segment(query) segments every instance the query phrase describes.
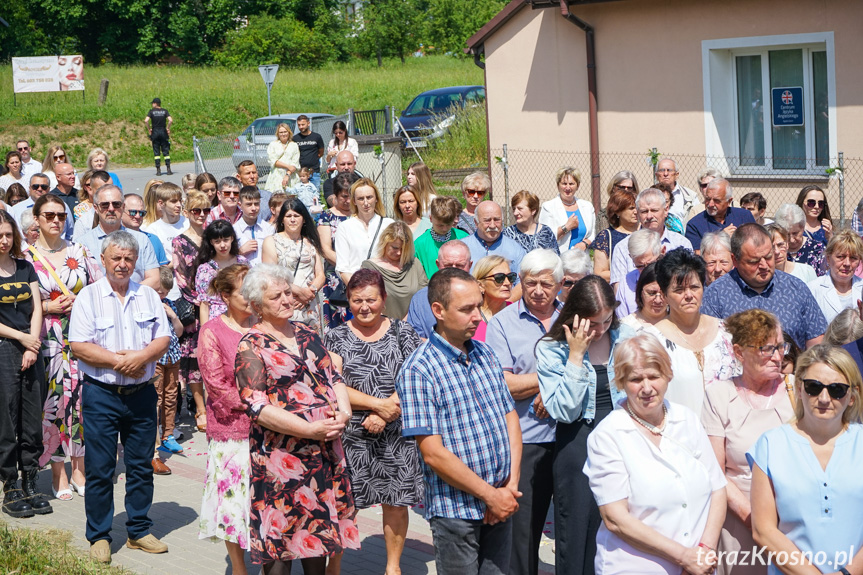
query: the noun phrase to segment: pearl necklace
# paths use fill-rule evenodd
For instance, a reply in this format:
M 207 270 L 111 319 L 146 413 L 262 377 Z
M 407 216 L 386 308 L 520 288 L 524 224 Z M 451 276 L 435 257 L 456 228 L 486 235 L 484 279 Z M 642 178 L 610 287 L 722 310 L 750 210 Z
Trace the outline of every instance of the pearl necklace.
M 627 404 L 627 410 L 630 416 L 639 424 L 655 435 L 662 435 L 667 423 L 667 407 L 663 403 L 663 411 L 664 413 L 662 423 L 657 427 L 642 419 L 634 413 L 628 402 Z

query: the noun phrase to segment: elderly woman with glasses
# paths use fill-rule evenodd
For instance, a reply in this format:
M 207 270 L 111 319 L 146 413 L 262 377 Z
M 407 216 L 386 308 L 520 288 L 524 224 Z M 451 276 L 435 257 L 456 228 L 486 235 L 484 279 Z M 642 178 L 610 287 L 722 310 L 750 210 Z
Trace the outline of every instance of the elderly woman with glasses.
M 766 231 L 771 236 L 774 254 L 774 260 L 775 270 L 784 272 L 794 276 L 807 284 L 818 277 L 814 269 L 806 263 L 790 261 L 787 256 L 789 251 L 789 243 L 790 233 L 781 225 L 772 223 L 765 226 Z
M 752 538 L 750 492 L 752 475 L 746 457 L 746 452 L 764 432 L 780 426 L 793 416 L 793 378 L 786 379 L 782 372 L 783 357 L 790 347 L 784 340 L 780 324 L 773 314 L 757 309 L 752 309 L 729 316 L 724 323 L 731 336 L 735 355 L 742 366 L 742 374 L 729 380 L 719 381 L 707 388 L 701 418 L 719 464 L 727 479 L 727 500 L 728 510 L 717 549 L 728 554 L 752 549 L 757 546 Z M 764 575 L 768 571 L 764 565 L 734 565 L 721 561 L 716 571 L 720 574 L 749 575 Z
M 580 250 L 569 250 L 560 255 L 564 273 L 560 291 L 557 298 L 561 303 L 565 303 L 574 284 L 584 277 L 592 273 L 593 264 L 588 253 Z
M 471 274 L 478 280 L 483 296 L 483 304 L 480 310 L 481 320 L 473 339 L 480 341 L 485 341 L 487 326 L 492 317 L 507 306 L 512 295 L 513 286 L 518 277 L 517 273 L 511 271 L 508 260 L 500 256 L 490 255 L 482 258 L 474 264 Z
M 476 208 L 484 199 L 491 186 L 491 180 L 485 172 L 476 171 L 470 174 L 464 178 L 461 184 L 461 188 L 465 201 L 465 208 L 458 216 L 457 228 L 469 234 L 473 234 L 477 229 L 477 225 L 475 217 Z
M 786 203 L 779 206 L 774 216 L 774 223 L 788 231 L 787 260 L 793 262 L 806 264 L 812 267 L 818 276 L 826 274 L 826 265 L 824 252 L 826 244 L 805 235 L 805 226 L 806 218 L 803 210 L 798 205 Z
M 350 400 L 344 384 L 319 336 L 304 324 L 290 321 L 294 311 L 291 287 L 293 280 L 290 270 L 273 264 L 259 264 L 245 276 L 241 293 L 250 303 L 260 321 L 240 340 L 236 361 L 237 384 L 251 421 L 249 444 L 251 459 L 250 553 L 253 564 L 263 564 L 263 573 L 270 573 L 277 562 L 286 563 L 288 573 L 292 559 L 301 559 L 306 575 L 325 575 L 327 557 L 339 555 L 347 548 L 359 549 L 359 536 L 354 519 L 356 512 L 341 437 L 352 414 Z
M 615 174 L 609 184 L 608 189 L 609 199 L 606 206 L 606 213 L 609 223 L 609 227 L 598 233 L 590 248 L 594 254 L 594 273 L 610 282 L 610 264 L 613 250 L 632 233 L 638 229 L 639 225 L 635 203 L 638 191 L 638 185 L 634 174 L 628 171 L 622 171 Z
M 595 237 L 595 217 L 593 206 L 587 201 L 576 198 L 576 193 L 580 184 L 580 175 L 576 169 L 571 167 L 566 167 L 559 169 L 555 176 L 558 192 L 558 197 L 543 203 L 539 214 L 538 221 L 554 230 L 557 238 L 560 252 L 572 249 L 586 250 Z
M 795 373 L 794 414 L 792 421 L 764 433 L 746 454 L 752 473 L 751 502 L 751 521 L 755 542 L 765 548 L 763 556 L 774 556 L 768 573 L 859 573 L 863 558 L 863 498 L 860 486 L 860 470 L 863 465 L 863 411 L 860 371 L 851 356 L 844 349 L 817 344 L 799 356 Z
M 731 271 L 734 267 L 731 251 L 730 235 L 722 231 L 706 233 L 701 239 L 700 254 L 705 263 L 706 269 L 706 283 L 705 287 L 723 275 Z
M 629 326 L 636 331 L 640 331 L 651 328 L 668 315 L 668 305 L 664 294 L 657 281 L 656 262 L 646 266 L 641 272 L 635 287 L 635 294 L 636 310 L 621 319 L 621 323 Z
M 832 321 L 843 309 L 856 308 L 859 300 L 863 299 L 863 278 L 857 277 L 855 273 L 863 259 L 863 240 L 853 231 L 845 229 L 834 234 L 827 246 L 826 255 L 828 270 L 827 274 L 808 283 L 807 285 L 815 298 L 828 323 Z

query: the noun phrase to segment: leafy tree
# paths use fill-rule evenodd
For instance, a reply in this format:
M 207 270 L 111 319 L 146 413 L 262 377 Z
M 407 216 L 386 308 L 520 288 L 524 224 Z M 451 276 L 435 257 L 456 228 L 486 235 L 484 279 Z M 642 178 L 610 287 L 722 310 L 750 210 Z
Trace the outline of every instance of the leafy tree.
M 404 62 L 406 56 L 418 48 L 422 26 L 416 0 L 367 0 L 362 7 L 361 25 L 359 31 L 357 45 L 362 56 L 377 56 L 378 66 L 382 66 L 382 57 L 387 56 L 399 57 Z
M 427 6 L 424 36 L 425 46 L 428 51 L 452 54 L 464 58 L 464 50 L 468 38 L 499 12 L 506 5 L 506 0 L 475 0 L 471 2 L 465 2 L 461 0 L 427 0 Z

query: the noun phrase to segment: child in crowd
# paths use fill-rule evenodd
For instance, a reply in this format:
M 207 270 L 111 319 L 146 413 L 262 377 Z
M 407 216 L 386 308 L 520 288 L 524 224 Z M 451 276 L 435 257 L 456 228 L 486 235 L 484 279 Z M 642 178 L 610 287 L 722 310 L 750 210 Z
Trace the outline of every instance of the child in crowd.
M 186 173 L 181 180 L 181 184 L 183 195 L 183 200 L 185 203 L 185 198 L 188 193 L 189 192 L 195 189 L 195 184 L 197 176 L 193 173 Z
M 276 226 L 276 220 L 283 204 L 287 198 L 287 194 L 280 192 L 272 194 L 269 200 L 268 205 L 271 215 L 269 222 L 272 226 Z
M 174 432 L 179 386 L 179 373 L 180 351 L 178 338 L 183 332 L 184 327 L 177 314 L 177 310 L 173 302 L 167 297 L 174 285 L 173 270 L 170 266 L 161 266 L 159 270 L 160 278 L 160 285 L 157 291 L 162 301 L 168 319 L 172 326 L 171 339 L 168 349 L 164 356 L 157 361 L 154 382 L 158 397 L 157 402 L 158 421 L 161 428 L 161 435 L 156 442 L 157 449 L 172 453 L 183 453 L 183 448 L 176 440 Z M 158 458 L 155 454 L 154 460 Z
M 239 253 L 247 258 L 251 267 L 261 262 L 260 256 L 263 240 L 273 234 L 275 230 L 273 225 L 266 221 L 258 222 L 258 216 L 260 212 L 261 194 L 255 186 L 245 186 L 240 190 L 239 205 L 243 216 L 233 225 L 236 234 L 239 247 Z
M 302 167 L 299 172 L 300 183 L 288 191 L 294 194 L 303 203 L 314 218 L 316 223 L 323 210 L 322 209 L 320 198 L 320 193 L 317 187 L 310 182 L 311 173 L 308 168 Z

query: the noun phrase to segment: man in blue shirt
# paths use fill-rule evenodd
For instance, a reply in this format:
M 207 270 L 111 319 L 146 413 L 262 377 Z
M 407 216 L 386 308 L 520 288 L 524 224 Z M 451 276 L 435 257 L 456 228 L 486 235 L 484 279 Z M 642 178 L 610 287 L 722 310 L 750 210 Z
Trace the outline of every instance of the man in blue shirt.
M 486 335 L 486 342 L 496 353 L 501 363 L 507 385 L 514 400 L 522 435 L 522 456 L 519 489 L 523 494 L 519 502 L 519 509 L 513 517 L 513 531 L 510 575 L 534 575 L 538 573 L 539 560 L 538 551 L 553 492 L 553 469 L 555 438 L 555 420 L 549 416 L 543 405 L 539 387 L 534 349 L 538 340 L 546 334 L 556 320 L 563 304 L 556 300 L 564 274 L 560 257 L 549 249 L 536 249 L 527 254 L 521 264 L 522 299 L 503 309 L 490 320 Z
M 685 236 L 691 243 L 694 250 L 699 254 L 702 237 L 708 233 L 723 230 L 731 237 L 738 226 L 755 221 L 750 210 L 729 206 L 733 199 L 733 191 L 730 183 L 723 178 L 716 178 L 709 182 L 704 192 L 705 210 L 691 218 L 686 227 Z
M 511 272 L 519 273 L 520 263 L 526 252 L 517 242 L 503 235 L 502 211 L 499 205 L 492 201 L 483 201 L 477 206 L 475 216 L 477 229 L 475 233 L 462 239 L 470 250 L 472 260 L 474 265 L 483 257 L 490 255 L 497 255 L 509 260 Z M 511 301 L 518 301 L 521 296 L 521 286 L 517 284 L 513 287 Z
M 437 575 L 508 575 L 512 540 L 512 516 L 518 508 L 517 502 L 522 440 L 518 417 L 497 356 L 486 344 L 471 340 L 480 322 L 483 299 L 478 282 L 466 271 L 448 267 L 434 274 L 429 284 L 429 298 L 437 323 L 435 332 L 404 363 L 395 384 L 401 401 L 403 435 L 415 437 L 421 454 L 425 486 L 425 513 L 433 534 Z
M 735 313 L 755 308 L 771 312 L 779 319 L 783 330 L 790 335 L 801 348 L 807 348 L 820 343 L 827 328 L 827 322 L 818 304 L 804 282 L 782 271 L 776 271 L 771 237 L 763 227 L 753 222 L 738 227 L 731 239 L 732 257 L 736 268 L 711 283 L 705 290 L 701 311 L 708 315 L 723 319 Z
M 431 310 L 431 306 L 428 299 L 428 286 L 421 289 L 412 297 L 406 321 L 413 326 L 422 339 L 428 339 L 433 331 L 437 320 Z M 438 269 L 451 268 L 457 268 L 469 272 L 472 265 L 469 248 L 460 240 L 450 240 L 442 245 L 438 252 L 436 263 Z

